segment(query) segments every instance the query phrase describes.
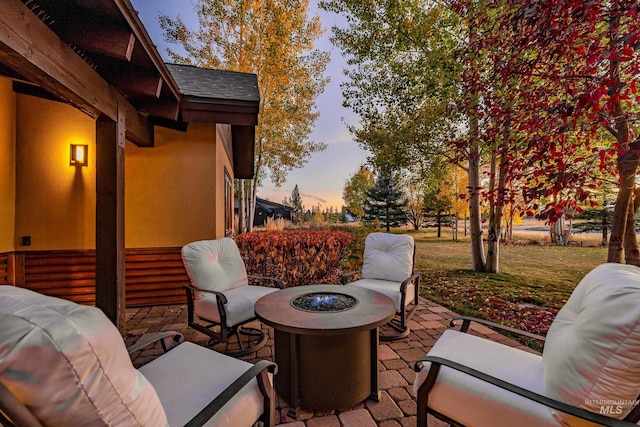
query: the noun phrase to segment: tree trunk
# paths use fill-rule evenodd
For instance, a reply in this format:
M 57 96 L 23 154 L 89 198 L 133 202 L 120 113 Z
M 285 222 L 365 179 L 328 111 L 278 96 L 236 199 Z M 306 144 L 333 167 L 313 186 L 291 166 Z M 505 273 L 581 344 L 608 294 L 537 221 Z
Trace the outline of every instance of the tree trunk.
M 245 187 L 245 180 L 238 180 L 239 192 L 239 197 L 238 195 L 239 203 L 238 211 L 239 225 L 238 234 L 245 233 L 247 229 L 246 210 Z
M 623 240 L 625 252 L 636 252 L 638 248 L 637 241 L 628 237 L 627 230 L 628 224 L 633 224 L 632 231 L 635 235 L 635 218 L 629 218 L 629 212 L 633 207 L 632 197 L 635 186 L 635 180 L 639 159 L 637 151 L 640 147 L 640 137 L 629 145 L 629 132 L 628 123 L 619 100 L 620 88 L 620 65 L 614 54 L 610 63 L 610 77 L 612 81 L 609 87 L 614 88 L 618 101 L 614 103 L 614 112 L 616 137 L 619 147 L 618 168 L 620 176 L 619 189 L 614 209 L 612 222 L 607 261 L 621 263 L 623 251 Z M 619 17 L 614 17 L 610 22 L 610 42 L 612 51 L 616 51 L 619 43 Z M 637 263 L 637 257 L 629 254 L 630 260 L 634 259 Z
M 486 263 L 482 235 L 481 220 L 480 197 L 480 151 L 478 137 L 479 126 L 477 113 L 471 111 L 470 118 L 470 132 L 473 139 L 473 145 L 469 154 L 469 166 L 467 170 L 468 174 L 469 210 L 470 237 L 472 261 L 472 271 L 481 272 L 485 271 Z
M 441 236 L 441 213 L 439 210 L 436 215 L 437 221 L 437 237 L 440 238 Z
M 606 247 L 608 243 L 608 237 L 607 216 L 607 212 L 606 207 L 605 207 L 602 212 L 603 212 L 602 219 L 602 239 L 601 246 Z
M 490 190 L 495 196 L 491 210 L 492 214 L 490 220 L 488 241 L 487 262 L 486 271 L 494 273 L 499 273 L 500 247 L 500 235 L 502 228 L 502 220 L 504 208 L 505 193 L 507 166 L 504 154 L 500 155 L 500 163 L 498 169 L 498 184 L 496 189 L 495 186 L 496 155 L 494 151 L 492 155 L 492 162 L 491 166 L 492 174 L 490 182 Z M 508 148 L 510 133 L 510 127 L 508 119 L 504 125 L 504 133 L 502 145 L 502 153 L 506 153 Z
M 496 175 L 497 159 L 496 150 L 493 148 L 491 156 L 490 171 L 489 186 L 488 191 L 490 195 L 489 220 L 487 243 L 486 272 L 497 272 L 499 252 L 499 222 L 497 210 L 499 203 L 496 185 Z
M 640 266 L 640 250 L 638 246 L 636 230 L 635 229 L 635 218 L 638 207 L 638 200 L 633 198 L 629 205 L 629 209 L 627 215 L 627 221 L 624 238 L 624 244 L 625 264 Z

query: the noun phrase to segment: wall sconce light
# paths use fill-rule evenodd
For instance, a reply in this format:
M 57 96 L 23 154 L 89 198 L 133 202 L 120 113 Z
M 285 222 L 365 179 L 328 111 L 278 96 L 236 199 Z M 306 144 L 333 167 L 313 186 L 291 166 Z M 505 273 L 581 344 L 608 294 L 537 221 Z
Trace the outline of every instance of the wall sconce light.
M 70 165 L 75 166 L 88 166 L 88 145 L 71 144 L 70 161 Z

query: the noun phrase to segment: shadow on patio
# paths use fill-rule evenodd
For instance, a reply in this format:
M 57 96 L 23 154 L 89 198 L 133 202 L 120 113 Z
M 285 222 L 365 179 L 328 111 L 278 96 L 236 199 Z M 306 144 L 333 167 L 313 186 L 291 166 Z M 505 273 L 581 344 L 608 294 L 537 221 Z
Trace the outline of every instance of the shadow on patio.
M 381 342 L 378 350 L 379 358 L 378 368 L 379 374 L 380 402 L 367 400 L 352 408 L 337 411 L 300 411 L 296 414 L 284 400 L 278 399 L 278 408 L 281 424 L 290 427 L 361 427 L 378 426 L 391 427 L 416 425 L 416 402 L 412 387 L 415 376 L 413 367 L 417 359 L 425 355 L 448 326 L 450 319 L 456 316 L 453 312 L 421 297 L 419 308 L 410 322 L 411 332 L 407 338 L 397 341 Z M 159 331 L 174 330 L 184 334 L 185 340 L 205 345 L 209 337 L 187 327 L 187 312 L 186 305 L 169 305 L 127 309 L 127 325 L 126 344 L 131 345 L 142 337 Z M 530 350 L 522 345 L 481 325 L 472 325 L 472 333 L 511 346 Z M 241 358 L 250 362 L 261 360 L 273 360 L 273 328 L 262 325 L 269 335 L 268 346 Z M 144 364 L 161 354 L 162 350 L 154 347 L 131 356 L 136 367 Z M 442 426 L 447 425 L 429 415 L 429 426 Z

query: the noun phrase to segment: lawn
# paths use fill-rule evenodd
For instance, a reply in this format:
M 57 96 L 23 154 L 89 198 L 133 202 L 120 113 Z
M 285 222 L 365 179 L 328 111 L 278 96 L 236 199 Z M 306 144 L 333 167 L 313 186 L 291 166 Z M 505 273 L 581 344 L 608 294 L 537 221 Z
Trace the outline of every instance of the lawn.
M 416 270 L 423 272 L 421 291 L 422 295 L 460 314 L 477 316 L 535 333 L 545 334 L 557 312 L 564 304 L 577 284 L 585 274 L 596 266 L 606 261 L 606 248 L 572 246 L 566 247 L 543 245 L 500 245 L 500 272 L 495 274 L 472 272 L 471 267 L 469 238 L 461 237 L 460 241 L 453 242 L 450 234 L 444 232 L 441 238 L 437 238 L 433 230 L 412 233 L 416 242 Z

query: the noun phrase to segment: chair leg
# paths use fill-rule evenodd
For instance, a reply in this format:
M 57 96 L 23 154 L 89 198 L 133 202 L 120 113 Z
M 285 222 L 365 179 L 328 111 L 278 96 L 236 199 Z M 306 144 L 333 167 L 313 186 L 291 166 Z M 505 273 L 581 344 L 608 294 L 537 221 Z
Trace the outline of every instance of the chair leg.
M 237 357 L 243 356 L 257 351 L 266 345 L 267 339 L 266 333 L 260 329 L 251 327 L 238 326 L 228 333 L 229 338 L 225 341 L 220 341 L 213 337 L 209 345 L 215 350 L 228 356 Z
M 412 317 L 418 307 L 417 299 L 413 304 L 413 307 L 407 312 L 404 306 L 400 313 L 397 313 L 396 317 L 390 321 L 387 325 L 399 332 L 395 334 L 381 333 L 379 339 L 382 341 L 390 341 L 402 339 L 407 337 L 410 333 L 410 329 L 408 325 L 408 322 Z
M 380 333 L 379 337 L 380 341 L 392 341 L 402 339 L 407 337 L 410 333 L 410 328 L 406 324 L 403 328 L 401 319 L 393 319 L 385 325 L 388 326 L 399 332 L 397 333 Z

